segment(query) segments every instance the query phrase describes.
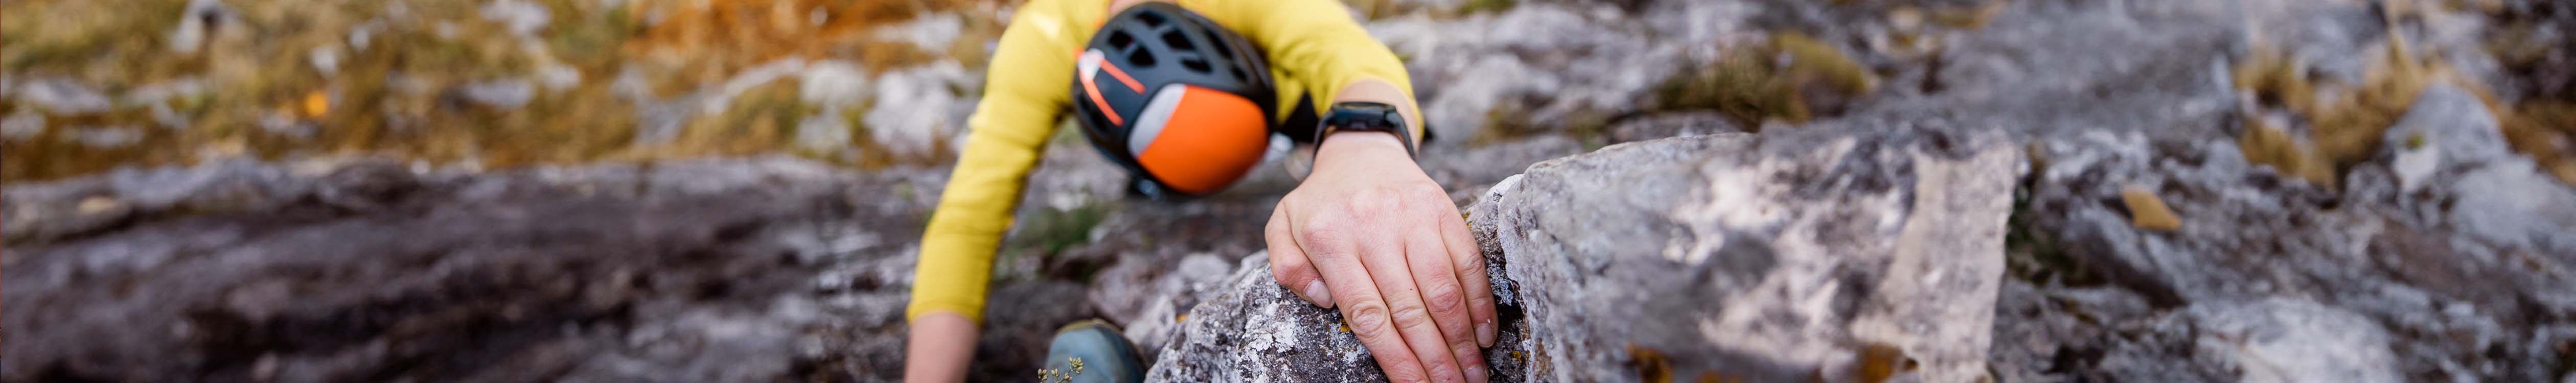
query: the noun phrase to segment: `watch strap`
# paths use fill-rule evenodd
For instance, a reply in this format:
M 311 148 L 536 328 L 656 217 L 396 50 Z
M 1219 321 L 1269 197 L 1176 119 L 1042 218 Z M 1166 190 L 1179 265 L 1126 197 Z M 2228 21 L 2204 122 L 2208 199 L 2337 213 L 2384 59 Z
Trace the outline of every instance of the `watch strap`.
M 1313 141 L 1319 145 L 1331 134 L 1342 131 L 1381 131 L 1396 135 L 1403 144 L 1409 158 L 1419 157 L 1412 131 L 1405 124 L 1405 120 L 1397 107 L 1383 103 L 1367 102 L 1341 102 L 1333 105 L 1321 119 Z

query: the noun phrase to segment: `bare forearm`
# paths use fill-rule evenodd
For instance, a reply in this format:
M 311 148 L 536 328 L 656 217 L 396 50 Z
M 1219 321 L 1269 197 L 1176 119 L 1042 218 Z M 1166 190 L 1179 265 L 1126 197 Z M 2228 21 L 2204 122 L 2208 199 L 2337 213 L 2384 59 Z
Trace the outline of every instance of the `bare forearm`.
M 975 323 L 959 314 L 942 311 L 937 311 L 923 314 L 911 321 L 904 381 L 908 383 L 939 383 L 962 382 L 973 354 L 977 332 Z

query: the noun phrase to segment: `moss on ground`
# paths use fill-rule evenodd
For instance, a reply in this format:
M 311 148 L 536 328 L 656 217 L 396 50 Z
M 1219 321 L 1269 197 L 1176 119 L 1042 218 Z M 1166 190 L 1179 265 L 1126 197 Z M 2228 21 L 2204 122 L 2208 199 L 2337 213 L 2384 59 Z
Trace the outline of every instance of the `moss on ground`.
M 2318 185 L 2333 185 L 2336 172 L 2329 162 L 2310 144 L 2300 137 L 2265 123 L 2260 119 L 2248 118 L 2244 122 L 2238 137 L 2240 151 L 2248 162 L 2272 166 L 2284 175 L 2299 178 Z
M 1727 116 L 1742 126 L 1759 128 L 1767 121 L 1777 120 L 1790 123 L 1802 123 L 1819 116 L 1820 103 L 1840 104 L 1844 100 L 1863 96 L 1875 91 L 1877 79 L 1869 69 L 1834 46 L 1796 32 L 1774 33 L 1765 43 L 1727 49 L 1718 61 L 1685 69 L 1683 73 L 1673 76 L 1657 89 L 1658 108 L 1665 110 L 1711 110 Z
M 1688 69 L 1686 73 L 1671 78 L 1658 89 L 1659 107 L 1672 110 L 1711 110 L 1727 116 L 1740 126 L 1759 127 L 1763 121 L 1778 119 L 1791 122 L 1802 122 L 1812 117 L 1809 110 L 1796 94 L 1796 88 L 1787 77 L 1776 75 L 1777 68 L 1766 61 L 1758 49 L 1741 49 L 1732 51 L 1716 62 Z
M 1588 109 L 1574 111 L 1557 117 L 1554 123 L 1540 124 L 1531 111 L 1521 107 L 1533 103 L 1504 103 L 1488 110 L 1485 115 L 1485 126 L 1466 139 L 1467 145 L 1473 147 L 1502 143 L 1540 135 L 1555 134 L 1574 139 L 1586 146 L 1588 150 L 1607 145 L 1608 134 L 1607 129 L 1616 116 L 1607 113 Z
M 2500 116 L 2504 136 L 2515 150 L 2533 158 L 2543 169 L 2563 182 L 2576 186 L 2576 86 L 2569 85 L 2566 75 L 2576 61 L 2563 54 L 2551 54 L 2563 49 L 2575 37 L 2567 36 L 2566 31 L 2576 31 L 2576 27 L 2543 23 L 2544 15 L 2506 12 L 2503 23 L 2485 42 L 2484 50 L 2495 55 L 2507 75 L 2527 80 L 2522 89 L 2524 98 Z
M 1774 47 L 1789 57 L 1791 61 L 1787 65 L 1793 75 L 1811 78 L 1846 94 L 1857 95 L 1870 93 L 1875 87 L 1876 78 L 1867 68 L 1845 54 L 1837 48 L 1800 33 L 1791 32 L 1773 34 Z
M 1928 20 L 1935 24 L 1956 29 L 1981 29 L 1990 24 L 1995 17 L 2001 13 L 2008 1 L 1996 0 L 1973 6 L 1934 7 L 1930 9 Z
M 1112 203 L 1088 203 L 1069 209 L 1044 209 L 1032 219 L 1024 220 L 1022 235 L 1016 237 L 1020 242 L 1016 247 L 1033 250 L 1042 255 L 1052 255 L 1089 242 L 1091 231 L 1105 220 L 1116 205 Z
M 2504 119 L 2503 134 L 2513 149 L 2530 157 L 2544 170 L 2564 183 L 2576 186 L 2576 101 L 2542 99 L 2523 102 Z
M 1464 4 L 1459 7 L 1456 12 L 1460 14 L 1495 13 L 1499 13 L 1507 11 L 1519 5 L 1517 0 L 1467 0 Z
M 2380 151 L 2385 131 L 2402 118 L 2422 90 L 2436 83 L 2453 84 L 2477 96 L 2499 120 L 2502 133 L 2513 150 L 2534 160 L 2543 170 L 2563 182 L 2576 186 L 2576 102 L 2571 95 L 2535 94 L 2510 106 L 2476 80 L 2466 79 L 2427 54 L 2417 51 L 2402 37 L 2392 32 L 2386 39 L 2384 53 L 2367 66 L 2360 84 L 2334 84 L 2306 73 L 2304 63 L 2275 49 L 2257 49 L 2253 57 L 2238 64 L 2232 74 L 2236 88 L 2254 95 L 2261 106 L 2285 111 L 2296 117 L 2295 126 L 2269 126 L 2256 118 L 2248 118 L 2239 134 L 2240 146 L 2249 162 L 2274 166 L 2287 174 L 2329 187 L 2338 186 L 2338 176 Z M 2542 62 L 2550 48 L 2543 42 L 2528 39 L 2527 26 L 2508 26 L 2488 42 L 2485 50 L 2496 55 L 2509 72 L 2523 72 L 2528 64 Z
M 94 77 L 113 73 L 94 69 L 91 64 L 129 62 L 165 55 L 169 35 L 165 33 L 178 23 L 187 5 L 187 0 L 80 1 L 59 0 L 13 1 L 0 7 L 0 63 L 13 73 L 43 75 L 68 75 L 93 80 L 114 80 Z M 109 65 L 115 70 L 132 69 L 121 65 Z
M 693 120 L 683 125 L 675 137 L 666 144 L 645 147 L 634 154 L 643 158 L 657 158 L 749 155 L 781 147 L 779 143 L 792 140 L 801 119 L 812 114 L 817 109 L 800 101 L 801 83 L 791 77 L 760 85 L 737 96 L 723 112 L 708 117 Z
M 2320 84 L 2325 81 L 2308 74 L 2301 59 L 2267 49 L 2259 49 L 2252 59 L 2243 61 L 2233 70 L 2233 82 L 2240 91 L 2251 92 L 2262 106 L 2281 109 L 2294 116 L 2299 127 L 2271 126 L 2251 117 L 2239 132 L 2240 146 L 2249 162 L 2273 166 L 2286 173 L 2332 189 L 2339 186 L 2339 175 L 2376 154 L 2385 131 L 2402 117 L 2422 90 L 2433 83 L 2452 82 L 2448 69 L 2415 54 L 2400 35 L 2389 34 L 2383 54 L 2366 67 L 2360 84 Z

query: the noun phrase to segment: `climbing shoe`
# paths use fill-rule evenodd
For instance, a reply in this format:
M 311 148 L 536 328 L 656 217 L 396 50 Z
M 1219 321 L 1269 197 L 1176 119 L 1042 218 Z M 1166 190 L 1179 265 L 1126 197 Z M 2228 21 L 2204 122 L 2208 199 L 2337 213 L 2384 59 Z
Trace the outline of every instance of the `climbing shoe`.
M 1038 371 L 1039 383 L 1136 383 L 1144 381 L 1144 364 L 1135 348 L 1119 329 L 1104 321 L 1093 319 L 1069 324 L 1059 329 L 1050 345 L 1045 367 Z

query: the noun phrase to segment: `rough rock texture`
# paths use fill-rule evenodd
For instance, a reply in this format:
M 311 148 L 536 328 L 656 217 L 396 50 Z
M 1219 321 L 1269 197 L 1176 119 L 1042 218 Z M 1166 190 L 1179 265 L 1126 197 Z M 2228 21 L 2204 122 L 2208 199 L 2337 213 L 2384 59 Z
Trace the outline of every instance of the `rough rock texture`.
M 2314 185 L 2246 161 L 2231 139 L 2153 138 L 2146 132 L 2106 130 L 2037 138 L 2023 150 L 1993 135 L 1963 135 L 1910 125 L 1854 130 L 1872 118 L 1820 123 L 1801 131 L 1678 138 L 1627 144 L 1537 165 L 1479 197 L 1471 219 L 1486 243 L 1506 319 L 1504 342 L 1487 352 L 1500 377 L 1520 381 L 1727 381 L 1960 381 L 2543 382 L 2576 380 L 2576 190 L 2550 180 L 2528 158 L 2504 152 L 2495 117 L 2469 91 L 2438 84 L 2421 93 L 2385 136 L 2378 155 L 2352 169 L 2337 188 Z M 1368 381 L 1381 378 L 1332 312 L 1312 307 L 1272 283 L 1255 256 L 1164 345 L 1155 378 L 1165 381 Z M 2141 229 L 2122 192 L 2148 192 L 2174 212 L 2171 230 Z
M 125 171 L 55 183 L 10 186 L 4 196 L 8 250 L 1 258 L 0 327 L 10 331 L 0 363 L 0 381 L 876 381 L 896 379 L 901 365 L 902 313 L 921 213 L 898 195 L 919 177 L 896 171 L 856 178 L 812 161 L 761 159 L 470 173 L 376 161 L 280 164 L 226 161 L 194 167 Z M 1012 379 L 1033 368 L 1036 356 L 1012 351 L 1041 348 L 1055 326 L 1093 315 L 1078 288 L 1063 282 L 1013 280 L 996 285 L 995 311 L 983 342 L 979 380 Z
M 2576 282 L 2576 192 L 2549 180 L 2525 159 L 2496 149 L 2495 119 L 2462 91 L 2439 87 L 2423 92 L 2377 159 L 2349 173 L 2342 193 L 2283 177 L 2273 168 L 2248 165 L 2228 140 L 2148 140 L 2139 134 L 2098 133 L 2037 144 L 2038 162 L 2015 227 L 2014 276 L 2003 289 L 1992 360 L 2005 381 L 2532 381 L 2576 380 Z M 2116 201 L 2120 189 L 2133 186 L 2155 190 L 2184 220 L 2179 231 L 2158 234 L 2134 229 Z M 2412 171 L 2414 161 L 2439 161 L 2442 166 Z
M 902 313 L 912 281 L 922 223 L 946 179 L 938 169 L 892 168 L 858 172 L 800 159 L 765 158 L 532 168 L 493 172 L 376 160 L 218 161 L 191 167 L 125 169 L 55 182 L 9 184 L 0 198 L 0 273 L 0 328 L 8 329 L 0 381 L 101 380 L 169 381 L 470 379 L 512 381 L 890 381 L 899 377 L 904 343 Z M 1227 257 L 1260 250 L 1259 224 L 1296 179 L 1272 165 L 1220 195 L 1175 204 L 1122 200 L 1124 174 L 1079 141 L 1048 151 L 998 263 L 974 377 L 979 381 L 1011 381 L 1028 377 L 1057 326 L 1096 316 L 1123 325 L 1140 342 L 1152 343 L 1235 267 Z M 1535 162 L 1581 151 L 1572 139 L 1545 137 L 1493 146 L 1429 145 L 1424 169 L 1443 183 L 1477 191 Z M 289 331 L 327 324 L 329 332 Z
M 1675 381 L 1716 365 L 1748 381 L 1812 376 L 1853 379 L 1849 366 L 1912 367 L 1912 380 L 1970 380 L 1962 366 L 1984 363 L 2002 381 L 2576 381 L 2576 194 L 2502 148 L 2572 142 L 2508 137 L 2494 128 L 2536 120 L 2508 113 L 2537 101 L 2576 99 L 2576 7 L 2563 0 L 1354 0 L 1368 29 L 1405 58 L 1437 141 L 1423 148 L 1423 168 L 1478 214 L 1489 247 L 1708 246 L 1709 307 L 1619 307 L 1633 299 L 1546 278 L 1555 314 L 1573 293 L 1607 298 L 1598 311 L 1637 328 L 1525 338 L 1539 330 L 1539 294 L 1506 294 L 1508 322 L 1492 361 L 1500 377 L 1556 378 L 1566 364 L 1660 361 Z M 901 312 L 915 262 L 912 242 L 945 180 L 939 168 L 857 169 L 772 159 L 468 170 L 373 164 L 213 161 L 243 154 L 220 146 L 165 148 L 167 138 L 204 136 L 192 127 L 250 125 L 262 137 L 314 140 L 344 131 L 266 111 L 277 95 L 227 97 L 225 76 L 122 79 L 96 70 L 0 70 L 0 141 L 32 159 L 6 162 L 93 175 L 36 183 L 13 179 L 0 197 L 0 381 L 892 381 L 902 360 Z M 1046 335 L 1066 321 L 1098 315 L 1127 328 L 1132 340 L 1235 353 L 1227 361 L 1181 358 L 1165 377 L 1370 379 L 1365 353 L 1311 318 L 1327 317 L 1230 258 L 1262 249 L 1258 224 L 1296 177 L 1269 165 L 1223 194 L 1177 204 L 1121 200 L 1125 176 L 1076 138 L 1051 141 L 999 257 L 977 380 L 1025 381 Z M 2021 179 L 1990 326 L 1909 327 L 1897 313 L 1958 319 L 1960 311 L 1905 311 L 1866 303 L 1917 298 L 1889 290 L 1919 257 L 1884 248 L 1810 258 L 1787 237 L 1852 232 L 1854 220 L 1785 210 L 1755 217 L 1784 222 L 1749 231 L 1703 207 L 1668 205 L 1623 214 L 1575 202 L 1625 196 L 1715 201 L 1651 193 L 1717 182 L 1696 169 L 1880 155 L 1922 145 L 1914 126 L 1987 127 L 2029 143 L 2034 174 Z M 514 122 L 564 100 L 605 100 L 567 85 L 613 79 L 616 103 L 635 103 L 636 144 L 685 142 L 690 124 L 785 81 L 804 105 L 781 126 L 810 154 L 847 162 L 881 156 L 907 163 L 946 161 L 986 65 L 990 20 L 1012 8 L 996 3 L 877 28 L 890 41 L 934 54 L 924 66 L 864 67 L 849 57 L 789 57 L 715 75 L 677 95 L 652 72 L 580 70 L 548 60 L 468 84 L 422 83 L 418 93 Z M 2369 73 L 2398 46 L 2440 74 L 2337 185 L 2309 185 L 2242 159 L 2230 140 L 2254 120 L 2300 135 L 2318 122 L 2232 81 L 2269 53 L 2326 99 L 2371 85 Z M 1662 89 L 1790 33 L 1850 57 L 1871 91 L 1812 101 L 1816 122 L 1744 121 Z M 403 33 L 377 22 L 349 31 L 347 48 L 249 49 L 268 7 L 190 0 L 176 26 L 146 24 L 140 33 L 167 36 L 168 51 L 275 53 L 288 64 L 367 77 L 367 35 L 382 52 Z M 1767 306 L 1787 298 L 1748 295 L 1774 278 L 1834 278 L 1865 287 L 1787 291 L 1822 302 L 1826 320 L 1698 348 L 1619 341 L 1670 331 L 1675 317 Z M 1761 130 L 1757 153 L 1700 152 L 1703 164 L 1621 164 L 1610 169 L 1667 169 L 1635 180 L 1583 173 L 1527 178 L 1520 186 L 1490 187 L 1530 164 L 1618 142 Z M 1926 198 L 1947 198 L 1867 181 L 1843 185 L 1798 176 L 1767 180 L 1792 195 L 1743 194 L 1914 220 Z M 552 44 L 590 12 L 509 1 L 469 14 L 526 43 Z M 1611 228 L 1495 230 L 1546 178 L 1575 193 L 1551 204 L 1560 216 L 1651 214 Z M 81 165 L 120 150 L 207 160 L 187 168 L 100 170 Z M 2145 190 L 2176 214 L 2172 232 L 2139 230 L 2119 191 Z M 1492 271 L 1507 293 L 1526 289 L 1510 277 L 1562 273 L 1541 261 Z M 333 116 L 369 111 L 365 96 L 328 83 Z M 1980 363 L 1956 342 L 1968 328 L 1992 333 Z M 1828 174 L 1934 174 L 1913 166 L 1832 168 Z M 114 60 L 119 55 L 67 55 L 126 68 L 130 61 L 185 66 L 202 60 Z M 1584 260 L 1634 272 L 1631 248 Z M 1322 348 L 1188 334 L 1264 334 L 1271 341 L 1322 342 Z M 391 117 L 398 129 L 448 126 L 422 116 Z M 1846 154 L 1806 153 L 1834 146 L 1831 137 L 1855 137 Z M 1719 266 L 1769 259 L 1765 274 Z M 1830 274 L 1782 266 L 1834 261 Z M 1666 243 L 1598 240 L 1617 232 Z
M 1510 9 L 1440 21 L 1421 14 L 1370 21 L 1369 30 L 1407 60 L 1425 115 L 1441 141 L 1460 143 L 1476 137 L 1484 126 L 1505 125 L 1552 128 L 1580 121 L 1597 123 L 1641 111 L 1652 104 L 1645 98 L 1669 75 L 1688 62 L 1713 60 L 1721 47 L 1760 36 L 1741 21 L 1760 12 L 1749 2 L 1699 1 L 1527 1 Z
M 1309 304 L 1280 287 L 1270 278 L 1265 252 L 1240 259 L 1239 268 L 1224 279 L 1217 294 L 1188 313 L 1189 317 L 1177 323 L 1178 331 L 1159 344 L 1139 344 L 1140 348 L 1161 349 L 1146 380 L 1153 382 L 1374 382 L 1386 380 L 1363 345 L 1341 326 L 1338 312 Z
M 1615 146 L 1590 154 L 1542 163 L 1494 188 L 1473 208 L 1473 224 L 1483 233 L 1505 318 L 1497 347 L 1486 354 L 1499 379 L 1511 381 L 1660 381 L 1664 378 L 1763 381 L 1879 381 L 1960 381 L 1982 376 L 1993 298 L 2003 274 L 2003 237 L 2012 187 L 2022 168 L 2021 152 L 1997 133 L 1966 134 L 1925 130 L 1858 135 L 1829 133 L 1767 137 L 1736 134 L 1676 138 Z M 1227 290 L 1193 310 L 1180 335 L 1164 344 L 1152 381 L 1371 381 L 1384 379 L 1357 340 L 1340 328 L 1337 313 L 1306 304 L 1272 282 L 1258 255 L 1228 280 Z
M 1861 107 L 1866 115 L 1896 114 L 1897 121 L 1931 115 L 1956 119 L 1966 126 L 1992 126 L 2028 134 L 2081 130 L 2145 131 L 2154 134 L 2213 134 L 2237 102 L 2227 83 L 2227 56 L 2244 48 L 2243 40 L 2263 35 L 2246 30 L 2272 1 L 2174 0 L 2170 1 L 2003 2 L 1984 26 L 1971 30 L 1925 33 L 1935 52 L 1906 64 L 1888 80 L 1883 102 Z M 2341 8 L 2367 12 L 2366 6 L 2352 4 Z

